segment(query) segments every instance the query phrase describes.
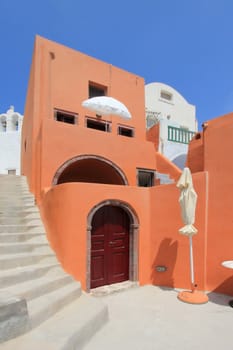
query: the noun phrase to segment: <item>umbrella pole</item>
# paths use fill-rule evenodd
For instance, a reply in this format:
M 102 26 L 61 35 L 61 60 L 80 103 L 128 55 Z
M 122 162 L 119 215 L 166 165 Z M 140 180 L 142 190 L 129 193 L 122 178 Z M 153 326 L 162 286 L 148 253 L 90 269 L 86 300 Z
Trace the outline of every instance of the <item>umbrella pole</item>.
M 193 257 L 193 253 L 192 236 L 189 236 L 190 250 L 190 264 L 191 284 L 191 291 L 183 291 L 178 294 L 178 297 L 181 301 L 193 304 L 202 304 L 208 302 L 208 297 L 205 293 L 201 292 L 198 292 L 196 289 L 197 285 L 194 284 L 194 270 Z
M 194 271 L 193 256 L 193 251 L 192 236 L 189 237 L 190 249 L 190 266 L 191 282 L 193 288 L 194 285 Z

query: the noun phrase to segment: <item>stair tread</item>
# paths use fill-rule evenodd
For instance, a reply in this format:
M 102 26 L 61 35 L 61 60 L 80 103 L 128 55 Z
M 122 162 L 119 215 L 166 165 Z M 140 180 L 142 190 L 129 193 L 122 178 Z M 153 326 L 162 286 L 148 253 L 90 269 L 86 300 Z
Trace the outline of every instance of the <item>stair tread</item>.
M 27 257 L 29 256 L 33 257 L 46 256 L 54 256 L 54 254 L 52 250 L 51 249 L 51 253 L 47 253 L 31 252 L 18 253 L 12 254 L 1 254 L 0 257 L 0 261 L 9 259 L 10 261 L 13 257 L 15 258 L 19 257 L 19 258 L 23 257 Z
M 58 268 L 56 271 L 49 271 L 44 275 L 35 279 L 31 280 L 24 281 L 1 289 L 1 291 L 9 293 L 9 294 L 24 298 L 29 299 L 28 294 L 38 289 L 38 286 L 41 292 L 42 292 L 44 286 L 49 285 L 53 283 L 65 281 L 67 284 L 72 282 L 73 280 L 72 276 L 66 274 L 63 270 Z
M 80 289 L 80 282 L 73 280 L 72 282 L 67 285 L 66 285 L 51 292 L 46 294 L 39 297 L 34 300 L 31 300 L 27 302 L 28 307 L 29 315 L 31 314 L 32 315 L 39 311 L 43 308 L 47 308 L 48 307 L 56 300 L 58 300 L 65 295 L 69 291 L 71 291 L 77 289 L 75 288 Z
M 10 269 L 8 269 L 1 271 L 0 279 L 2 277 L 4 277 L 10 275 L 16 275 L 20 274 L 18 273 L 29 272 L 43 268 L 47 268 L 60 267 L 60 266 L 59 262 L 50 263 L 46 263 L 40 262 L 41 263 L 32 264 L 28 266 L 16 266 L 14 270 Z
M 0 241 L 0 247 L 5 247 L 3 246 L 10 247 L 14 246 L 23 247 L 21 246 L 29 247 L 46 246 L 48 246 L 50 249 L 50 246 L 49 246 L 47 241 L 43 241 L 45 242 L 34 242 L 36 243 L 32 242 L 31 243 L 29 242 L 7 242 L 1 243 Z
M 97 300 L 83 293 L 79 298 L 63 308 L 46 321 L 38 327 L 30 332 L 17 338 L 1 344 L 3 350 L 12 350 L 16 348 L 27 350 L 41 350 L 41 348 L 52 350 L 61 350 L 82 349 L 84 344 L 87 343 L 90 338 L 101 326 L 107 322 L 108 318 L 107 306 L 98 299 Z
M 27 302 L 28 313 L 29 317 L 30 323 L 31 328 L 38 327 L 39 325 L 47 320 L 64 307 L 71 302 L 78 298 L 82 292 L 80 282 L 74 281 L 66 285 L 49 292 Z

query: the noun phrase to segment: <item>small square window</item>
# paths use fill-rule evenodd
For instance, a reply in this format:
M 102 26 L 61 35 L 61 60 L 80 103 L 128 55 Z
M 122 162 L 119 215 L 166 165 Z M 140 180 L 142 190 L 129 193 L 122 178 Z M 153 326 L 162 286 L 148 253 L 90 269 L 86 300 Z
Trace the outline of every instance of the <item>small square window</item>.
M 97 130 L 106 132 L 110 132 L 110 123 L 106 121 L 102 120 L 93 119 L 89 118 L 86 119 L 86 124 L 87 128 L 89 128 Z
M 105 86 L 101 86 L 101 85 L 89 82 L 89 98 L 91 98 L 99 96 L 105 96 L 107 91 L 107 88 Z
M 122 126 L 118 126 L 118 135 L 129 137 L 134 137 L 134 129 L 128 127 Z
M 16 169 L 8 169 L 8 175 L 16 175 Z
M 6 132 L 7 124 L 6 120 L 3 120 L 1 121 L 2 125 L 2 131 Z
M 142 170 L 138 170 L 137 177 L 138 186 L 141 187 L 150 187 L 154 186 L 154 177 L 155 171 L 144 169 L 140 169 Z
M 172 101 L 172 99 L 173 95 L 169 92 L 162 90 L 161 89 L 160 96 L 161 98 L 167 100 L 168 101 Z
M 57 121 L 70 124 L 76 124 L 77 115 L 71 113 L 58 110 L 55 110 L 54 113 L 54 119 Z

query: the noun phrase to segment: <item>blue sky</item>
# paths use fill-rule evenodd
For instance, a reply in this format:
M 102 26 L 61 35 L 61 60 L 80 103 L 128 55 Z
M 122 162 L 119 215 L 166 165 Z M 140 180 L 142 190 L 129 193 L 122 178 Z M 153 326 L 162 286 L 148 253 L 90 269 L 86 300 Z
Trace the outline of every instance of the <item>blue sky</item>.
M 0 0 L 1 29 L 0 34 L 0 63 L 0 113 L 5 112 L 10 105 L 14 105 L 16 110 L 23 114 L 35 34 L 40 35 L 144 77 L 146 83 L 155 82 L 163 82 L 177 89 L 186 99 L 190 103 L 196 105 L 199 128 L 202 122 L 227 113 L 233 111 L 233 27 L 232 23 L 233 5 L 232 0 L 94 0 Z

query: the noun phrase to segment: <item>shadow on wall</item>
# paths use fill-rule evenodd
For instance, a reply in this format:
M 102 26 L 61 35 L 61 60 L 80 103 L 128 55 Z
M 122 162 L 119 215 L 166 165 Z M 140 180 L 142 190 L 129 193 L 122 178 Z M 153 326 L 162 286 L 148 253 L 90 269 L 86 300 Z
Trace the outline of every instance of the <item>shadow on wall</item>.
M 228 303 L 230 299 L 233 299 L 233 276 L 232 276 L 228 278 L 213 290 L 212 292 L 208 293 L 209 300 L 214 303 L 228 306 Z M 226 293 L 229 295 L 221 294 L 215 294 L 218 293 Z M 232 296 L 230 298 L 229 294 L 230 295 Z M 230 290 L 230 294 L 229 293 Z
M 170 238 L 164 238 L 159 247 L 158 252 L 153 262 L 152 267 L 152 271 L 151 278 L 152 284 L 160 286 L 174 287 L 173 273 L 177 257 L 178 246 L 178 242 L 174 241 Z

